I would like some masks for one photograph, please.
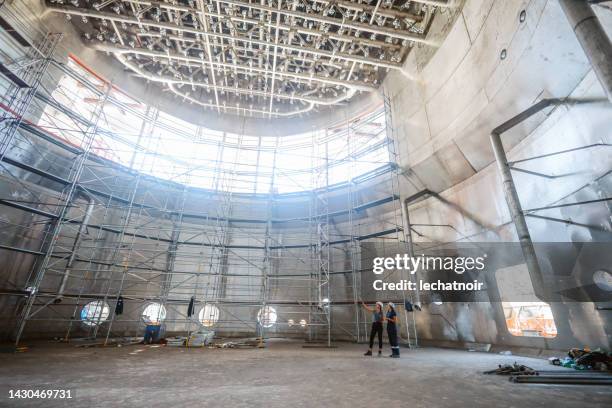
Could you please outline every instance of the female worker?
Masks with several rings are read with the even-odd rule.
[[[387,322],[387,332],[389,340],[391,347],[392,353],[389,357],[396,358],[400,358],[400,352],[398,340],[397,325],[397,316],[394,303],[389,302],[387,306],[386,318],[385,319]]]
[[[372,349],[375,335],[378,335],[379,349],[378,354],[379,358],[382,354],[382,349],[383,323],[384,319],[383,312],[383,306],[382,302],[376,302],[375,308],[371,308],[362,302],[363,307],[368,311],[372,313],[372,323],[370,337],[369,349],[364,355],[368,356],[372,356]]]

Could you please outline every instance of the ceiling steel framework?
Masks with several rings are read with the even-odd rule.
[[[407,54],[416,43],[428,44],[425,33],[436,8],[450,5],[446,0],[259,0],[175,0],[159,1],[137,0],[47,0],[48,11],[63,14],[74,23],[89,46],[112,54],[129,71],[164,88],[184,100],[218,112],[260,117],[287,117],[314,111],[322,107],[343,104],[357,93],[375,91],[389,70],[400,69]]]

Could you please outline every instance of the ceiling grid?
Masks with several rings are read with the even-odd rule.
[[[428,26],[437,9],[449,5],[445,0],[259,0],[173,0],[159,1],[137,0],[46,0],[50,12],[64,14],[75,26],[88,46],[114,56],[129,72],[161,87],[187,102],[221,113],[266,118],[292,117],[343,104],[359,93],[376,91],[388,71],[400,69],[411,48],[417,43],[428,44],[426,36]]]

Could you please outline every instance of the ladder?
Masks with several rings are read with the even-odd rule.
[[[402,225],[402,229],[404,233],[404,238],[399,232],[399,226],[397,235],[398,243],[403,243],[404,249],[409,256],[413,256],[412,239],[412,232],[407,219],[402,214],[399,178],[400,174],[399,155],[394,135],[395,131],[393,126],[391,100],[387,95],[383,94],[385,114],[385,122],[389,157],[389,161],[393,167],[391,174],[392,195],[400,198],[393,201],[394,205],[395,222],[396,226]],[[414,311],[405,310],[406,301],[413,305],[419,303],[418,296],[418,291],[416,296],[411,292],[402,291],[402,296],[404,312],[404,320],[406,339],[406,343],[409,348],[413,348],[418,347],[418,337],[415,313]],[[412,274],[407,278],[412,280]],[[401,219],[397,221],[398,215]]]

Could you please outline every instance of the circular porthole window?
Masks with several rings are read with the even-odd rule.
[[[105,302],[101,301],[93,301],[88,303],[82,308],[81,313],[81,321],[86,325],[90,326],[94,326],[99,324],[107,320],[110,314],[110,309],[109,305]]]
[[[269,306],[265,306],[259,310],[257,317],[259,324],[266,328],[272,327],[276,323],[277,319],[277,313],[275,309]]]
[[[219,319],[219,309],[214,305],[210,304],[206,304],[199,312],[199,320],[204,327],[210,327],[217,323]]]
[[[603,290],[608,292],[612,291],[612,273],[606,270],[597,270],[593,275],[593,280],[596,286]]]
[[[166,316],[166,311],[165,307],[161,304],[157,303],[150,303],[144,310],[142,314],[143,321],[147,324],[159,324],[165,320]]]

